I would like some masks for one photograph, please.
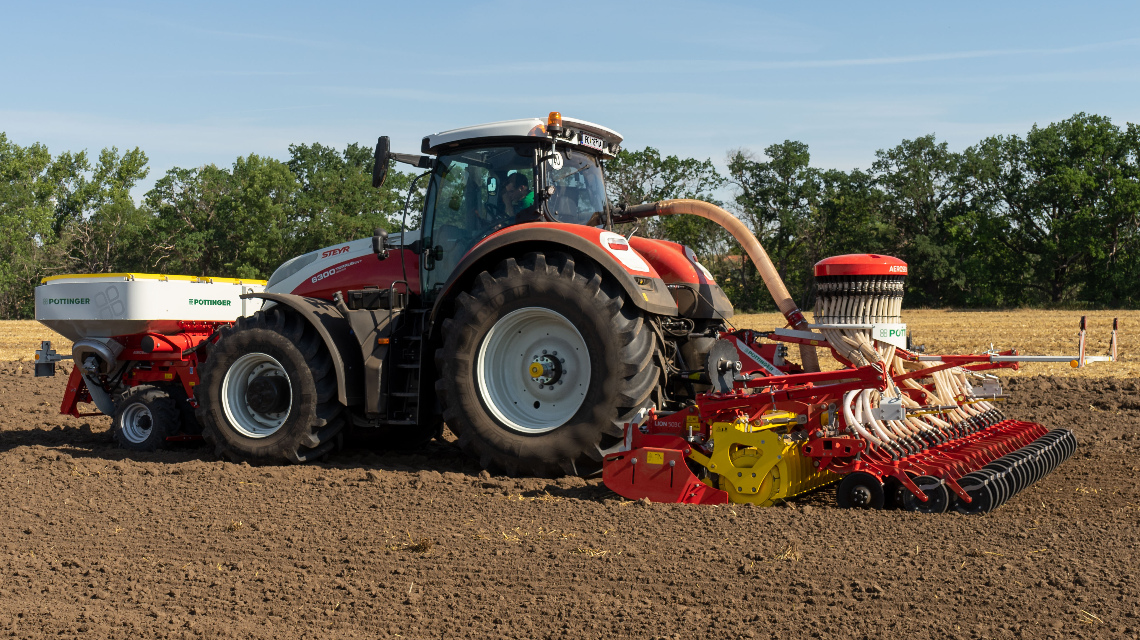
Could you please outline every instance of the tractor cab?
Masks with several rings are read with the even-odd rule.
[[[546,122],[536,118],[507,121],[457,129],[424,137],[421,151],[435,156],[427,189],[424,212],[421,262],[423,295],[429,304],[463,257],[479,241],[498,230],[513,225],[539,221],[598,226],[607,224],[608,208],[601,161],[615,155],[622,139],[619,134],[603,127],[551,113]]]

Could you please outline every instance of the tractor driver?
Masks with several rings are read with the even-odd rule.
[[[535,195],[529,184],[529,179],[521,171],[515,171],[506,177],[502,195],[504,216],[513,217],[513,223],[534,221],[540,219],[534,206]]]

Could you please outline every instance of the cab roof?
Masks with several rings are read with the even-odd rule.
[[[525,118],[470,126],[429,135],[424,137],[421,146],[421,152],[437,155],[444,152],[450,147],[458,147],[468,143],[483,142],[503,142],[531,138],[549,139],[545,121],[539,118]],[[616,155],[623,139],[621,135],[614,131],[596,124],[567,117],[562,117],[564,132],[559,138],[559,144],[569,143],[593,152],[599,152],[605,157],[612,157]],[[603,149],[582,145],[582,133],[603,140]]]

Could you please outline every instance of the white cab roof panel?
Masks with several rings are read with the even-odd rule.
[[[421,152],[439,154],[448,146],[485,139],[497,141],[512,138],[548,138],[545,120],[538,118],[525,118],[477,125],[450,130],[426,136],[423,141]],[[584,133],[603,140],[605,144],[602,154],[608,157],[616,154],[623,139],[617,132],[599,125],[576,119],[563,117],[563,126],[566,132],[559,141],[578,145],[582,142],[580,136]]]

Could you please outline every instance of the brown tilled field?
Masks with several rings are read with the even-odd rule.
[[[72,419],[57,414],[65,377],[34,379],[27,357],[47,332],[33,323],[0,323],[0,487],[7,499],[0,511],[0,631],[13,637],[456,638],[881,638],[1140,638],[1140,371],[1129,327],[1140,326],[1140,313],[1121,313],[1123,362],[1081,370],[1034,365],[1008,378],[1008,416],[1073,429],[1082,444],[1074,458],[992,514],[975,516],[839,511],[828,489],[781,508],[687,506],[628,502],[607,491],[599,480],[508,478],[483,473],[445,440],[408,454],[352,450],[310,466],[253,466],[220,461],[206,448],[192,446],[151,454],[128,454],[109,443],[107,417]],[[1075,353],[1077,312],[971,313],[908,310],[906,320],[927,351],[1017,347],[1028,353]],[[1090,313],[1092,354],[1105,349],[1111,313]],[[736,325],[770,329],[777,317],[741,316]]]

